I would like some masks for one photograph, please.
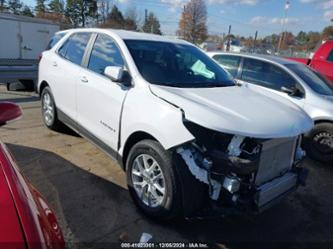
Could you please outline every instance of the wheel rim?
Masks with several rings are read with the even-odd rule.
[[[165,180],[163,172],[160,167],[156,160],[151,156],[146,154],[142,154],[137,156],[133,162],[131,173],[132,180],[133,186],[137,195],[144,204],[150,207],[155,208],[161,205],[165,197],[165,191],[166,193],[165,184]]]
[[[332,154],[333,152],[333,134],[332,134],[328,132],[322,132],[317,134],[313,137],[315,149],[316,148],[319,152],[326,154]]]
[[[44,119],[47,125],[51,125],[53,121],[54,115],[54,108],[51,97],[49,93],[45,93],[43,96],[42,106]]]

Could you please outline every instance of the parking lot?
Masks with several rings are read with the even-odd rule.
[[[302,188],[275,207],[256,217],[229,217],[221,219],[188,221],[170,224],[159,224],[142,215],[136,208],[131,200],[126,188],[125,175],[116,162],[111,159],[101,151],[73,132],[67,130],[62,133],[58,133],[48,130],[43,124],[41,119],[39,98],[36,94],[25,92],[7,92],[4,87],[0,85],[0,100],[12,101],[20,104],[23,109],[24,115],[20,120],[0,128],[1,140],[5,142],[15,157],[20,168],[24,174],[30,181],[44,196],[55,211],[69,248],[114,248],[121,240],[138,242],[143,232],[153,235],[152,241],[164,241],[175,242],[186,241],[220,242],[230,248],[244,248],[242,242],[252,242],[254,247],[264,247],[269,243],[277,243],[278,248],[285,248],[292,245],[283,243],[300,243],[302,248],[332,248],[333,244],[333,166],[325,165],[306,159],[305,166],[309,169],[310,173],[307,186]],[[301,248],[297,246],[292,248]]]

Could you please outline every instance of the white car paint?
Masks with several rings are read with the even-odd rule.
[[[183,144],[194,139],[193,135],[186,129],[183,123],[183,115],[189,120],[214,130],[235,134],[260,138],[295,137],[311,129],[313,125],[312,120],[301,110],[295,105],[287,101],[275,100],[268,94],[260,94],[238,86],[217,88],[184,89],[156,86],[145,81],[139,72],[123,40],[128,39],[137,39],[159,41],[192,45],[184,41],[165,38],[160,36],[117,30],[93,29],[77,29],[68,31],[65,37],[49,51],[44,52],[40,65],[38,89],[45,80],[53,91],[56,104],[59,109],[121,155],[127,140],[133,133],[143,131],[154,137],[167,149]],[[88,32],[103,33],[108,35],[115,40],[122,54],[132,78],[132,86],[128,88],[105,77],[92,72],[65,60],[56,53],[63,41],[74,32]]]
[[[300,108],[288,101],[279,101],[268,96],[263,93],[259,94],[251,90],[239,86],[215,88],[192,88],[188,89],[151,85],[151,89],[156,95],[168,100],[183,109],[185,114],[185,118],[207,128],[231,134],[260,138],[273,138],[297,136],[311,129],[313,125],[311,120]]]

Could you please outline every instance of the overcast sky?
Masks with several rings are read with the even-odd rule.
[[[279,33],[282,29],[282,20],[284,16],[285,0],[206,0],[208,13],[208,25],[209,33],[214,34],[220,34],[228,32],[228,25],[232,24],[232,34],[246,36],[253,35],[257,29],[260,37],[273,33]],[[333,0],[290,0],[290,5],[287,16],[286,29],[297,34],[300,30],[309,31],[320,31],[326,26],[333,24],[330,20],[333,18]],[[144,9],[155,12],[161,23],[162,32],[166,34],[173,35],[177,29],[180,14],[183,6],[189,0],[109,0],[115,3],[124,11],[130,7],[135,7],[143,19],[144,13]],[[24,0],[23,2],[31,6],[35,6],[35,0]]]

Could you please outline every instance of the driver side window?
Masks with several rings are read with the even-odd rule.
[[[241,79],[248,82],[272,89],[280,91],[282,87],[292,88],[296,86],[296,82],[294,78],[285,71],[279,67],[269,62],[259,60],[250,58],[245,58],[244,61]]]
[[[98,35],[93,46],[89,61],[88,66],[89,69],[95,72],[103,75],[104,71],[107,66],[115,66],[124,67],[124,61],[122,57],[121,53],[112,38],[107,35],[103,34],[98,34]]]

